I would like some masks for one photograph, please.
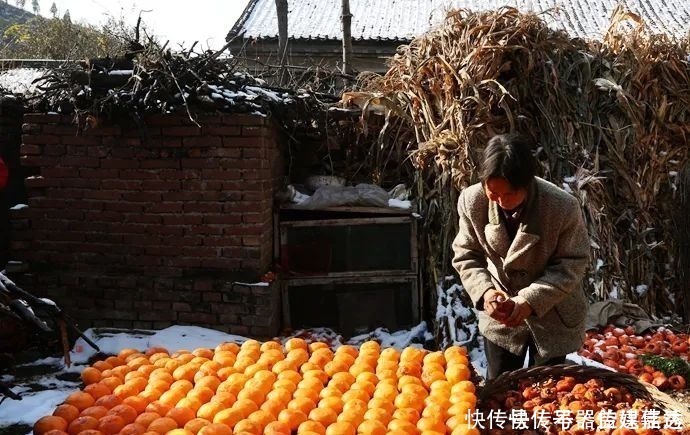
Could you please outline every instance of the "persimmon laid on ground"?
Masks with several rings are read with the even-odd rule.
[[[53,435],[90,435],[273,435],[295,433],[302,435],[391,435],[411,433],[433,435],[456,412],[475,409],[476,399],[465,351],[451,348],[443,352],[431,352],[415,348],[402,349],[382,348],[378,342],[370,341],[359,347],[347,345],[331,349],[326,343],[310,343],[298,337],[282,343],[275,341],[261,343],[250,339],[241,344],[224,343],[213,348],[201,348],[170,353],[161,348],[147,350],[125,349],[103,361],[97,361],[83,371],[84,390],[73,393],[55,410],[56,426],[49,430],[39,427],[44,432],[54,431]],[[452,427],[465,423],[458,418]]]

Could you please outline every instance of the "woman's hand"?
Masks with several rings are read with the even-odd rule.
[[[505,320],[512,312],[509,296],[505,292],[495,289],[489,289],[484,295],[484,310],[486,314],[495,319],[501,321]]]
[[[532,308],[526,300],[519,296],[517,296],[510,299],[514,304],[512,311],[507,317],[502,320],[502,323],[509,327],[514,327],[522,325],[527,318],[531,315],[533,311]]]

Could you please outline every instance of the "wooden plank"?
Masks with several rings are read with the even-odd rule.
[[[291,280],[307,279],[318,278],[328,278],[332,279],[337,278],[346,278],[369,277],[385,277],[405,275],[413,275],[417,271],[408,269],[399,269],[395,270],[386,270],[364,271],[340,272],[323,273],[301,274],[296,273],[287,278],[282,279]]]
[[[292,326],[290,311],[288,290],[288,286],[287,282],[281,282],[281,294],[282,316],[282,328],[291,328]]]
[[[366,218],[344,219],[323,219],[315,220],[293,221],[283,221],[280,223],[281,227],[315,227],[338,226],[358,225],[375,224],[388,224],[409,223],[412,218],[408,216],[403,217],[376,217]]]

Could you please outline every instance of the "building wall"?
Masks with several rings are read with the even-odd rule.
[[[247,288],[231,285],[235,281],[254,282],[271,267],[273,239],[273,191],[282,180],[282,163],[276,130],[268,118],[248,115],[207,116],[200,119],[201,129],[179,114],[148,116],[144,126],[104,125],[78,133],[71,116],[44,114],[25,114],[21,150],[22,165],[36,175],[27,176],[28,208],[13,211],[12,258],[26,263],[30,273],[18,278],[28,290],[53,298],[85,326],[160,328],[175,324],[194,324],[252,336],[272,336],[279,327],[279,292],[277,286]]]

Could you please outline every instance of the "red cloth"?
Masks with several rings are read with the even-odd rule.
[[[8,168],[3,159],[1,157],[0,160],[0,190],[4,189],[6,187],[8,183],[9,173]]]

